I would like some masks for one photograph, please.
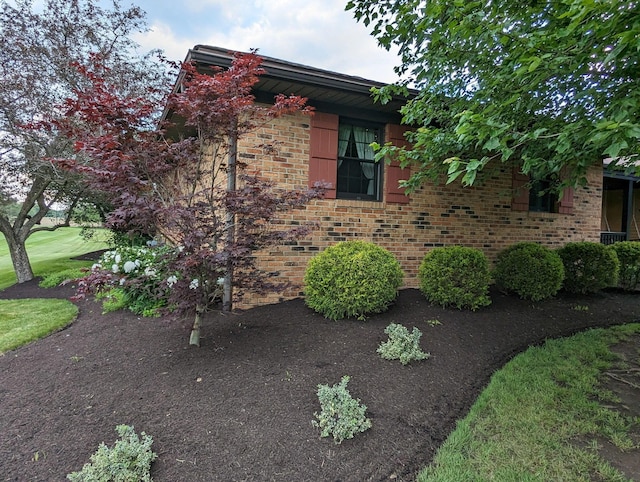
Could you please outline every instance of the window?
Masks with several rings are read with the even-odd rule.
[[[394,161],[388,164],[375,162],[370,143],[375,141],[380,143],[389,142],[398,146],[407,146],[404,136],[407,127],[395,124],[376,124],[364,121],[346,119],[330,113],[316,112],[311,121],[309,152],[309,187],[313,187],[316,183],[320,182],[327,186],[324,199],[334,199],[339,198],[384,201],[391,203],[406,204],[411,201],[400,185],[402,181],[408,179],[411,170],[401,168],[398,162]]]
[[[356,122],[340,120],[338,135],[337,198],[380,200],[380,185],[382,164],[374,161],[374,152],[370,145],[374,142],[380,142],[381,136],[381,130],[380,126],[361,124]]]
[[[531,180],[529,175],[523,174],[517,166],[512,170],[512,179],[513,195],[511,205],[512,211],[520,211],[543,212],[563,214],[573,214],[573,208],[574,188],[570,187],[566,187],[562,192],[560,197],[553,190],[554,185],[562,180],[563,176],[562,171],[559,176],[548,177],[541,180]]]
[[[541,180],[535,180],[531,182],[531,186],[529,192],[529,211],[540,212],[546,212],[548,213],[557,212],[557,195],[551,191],[552,186],[552,182],[549,178]]]

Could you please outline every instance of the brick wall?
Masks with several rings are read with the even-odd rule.
[[[279,271],[280,275],[298,284],[297,288],[280,295],[248,296],[236,308],[246,308],[260,304],[271,303],[303,295],[302,281],[308,260],[322,250],[340,241],[356,239],[370,241],[389,249],[400,262],[405,273],[404,287],[418,287],[417,272],[420,263],[427,251],[436,246],[461,245],[480,248],[492,261],[500,250],[518,241],[534,241],[552,247],[560,246],[570,241],[599,241],[601,218],[602,169],[595,167],[589,172],[587,187],[576,187],[572,214],[541,213],[511,211],[512,169],[505,166],[486,176],[480,185],[464,188],[459,185],[425,185],[412,195],[409,204],[334,199],[313,201],[306,209],[287,214],[283,219],[287,223],[317,222],[320,226],[308,238],[259,253],[261,266],[268,271]],[[299,115],[278,119],[243,140],[241,146],[242,158],[263,175],[277,182],[279,188],[306,189],[308,178],[310,118]],[[254,146],[266,142],[276,142],[279,152],[274,156],[265,156]]]

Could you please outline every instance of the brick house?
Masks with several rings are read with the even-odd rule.
[[[417,273],[420,262],[428,250],[438,246],[461,245],[479,248],[492,260],[500,250],[518,241],[534,241],[552,247],[571,241],[599,241],[601,232],[603,168],[595,165],[589,172],[587,186],[566,190],[562,199],[532,195],[525,185],[530,180],[507,166],[500,166],[485,176],[483,182],[473,187],[427,184],[408,197],[398,186],[398,180],[408,178],[409,173],[398,166],[373,162],[373,153],[368,145],[373,141],[403,143],[403,129],[398,111],[405,100],[397,98],[385,105],[375,104],[370,95],[370,87],[384,84],[263,56],[264,73],[255,90],[256,101],[268,103],[278,93],[302,95],[316,110],[314,117],[299,115],[280,118],[241,141],[238,154],[250,163],[253,158],[259,159],[260,165],[251,164],[265,177],[273,180],[283,188],[300,189],[322,179],[333,184],[324,199],[315,201],[305,209],[290,214],[282,221],[294,224],[309,221],[318,222],[321,226],[306,239],[272,249],[259,255],[263,269],[276,272],[300,285],[286,294],[246,299],[242,307],[274,302],[303,295],[301,283],[308,260],[323,249],[340,241],[355,239],[370,241],[389,249],[403,266],[406,287],[418,287]],[[230,66],[233,54],[225,49],[199,45],[190,50],[186,60],[201,65]],[[266,140],[280,144],[277,157],[262,159],[256,146]]]

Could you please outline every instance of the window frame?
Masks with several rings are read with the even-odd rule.
[[[375,161],[374,159],[369,159],[344,155],[340,156],[340,148],[338,146],[336,172],[336,198],[340,199],[379,202],[383,201],[383,186],[384,172],[383,163]],[[373,188],[373,194],[369,194],[362,192],[357,192],[339,189],[345,185],[340,182],[345,179],[340,174],[341,163],[346,161],[352,164],[357,163],[368,163],[374,167]],[[373,142],[383,143],[385,126],[379,123],[371,122],[353,118],[340,116],[338,122],[338,134],[341,130],[341,127],[345,126],[360,127],[373,130],[375,131]],[[349,145],[345,148],[348,152]],[[352,142],[350,138],[347,142]],[[365,174],[364,178],[368,179]],[[340,146],[340,139],[338,143]]]

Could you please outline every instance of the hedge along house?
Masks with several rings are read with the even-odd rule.
[[[316,221],[320,226],[307,238],[258,254],[261,267],[269,272],[277,272],[298,286],[281,295],[246,297],[240,308],[279,301],[303,295],[302,282],[308,260],[325,248],[338,242],[358,239],[372,242],[391,250],[403,267],[406,287],[418,287],[417,271],[424,255],[435,246],[462,245],[481,249],[491,260],[503,248],[520,241],[533,241],[553,247],[571,241],[600,240],[603,175],[602,166],[593,167],[588,173],[586,186],[566,190],[560,200],[551,195],[538,196],[539,188],[529,189],[529,179],[505,164],[485,176],[482,183],[473,187],[427,184],[408,197],[397,183],[411,174],[397,164],[374,163],[370,142],[403,144],[405,128],[400,123],[399,109],[406,100],[397,98],[385,105],[374,103],[369,88],[385,84],[262,56],[265,72],[254,91],[257,102],[272,103],[275,94],[297,94],[308,98],[308,104],[315,108],[315,116],[296,115],[277,119],[240,141],[239,154],[253,169],[283,188],[299,189],[324,180],[332,185],[323,199],[312,202],[306,209],[288,213],[281,221],[292,224]],[[229,67],[234,53],[215,47],[199,45],[190,50],[186,59],[200,66]],[[266,142],[278,143],[278,154],[264,157],[258,146]]]

